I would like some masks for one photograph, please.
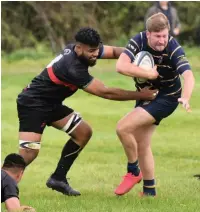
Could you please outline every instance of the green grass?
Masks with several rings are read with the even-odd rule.
[[[133,108],[134,101],[124,102],[117,102],[106,100],[93,96],[79,90],[73,97],[68,99],[65,103],[82,114],[83,118],[91,125],[94,131],[93,136],[87,147],[82,152],[69,173],[70,183],[73,187],[81,191],[82,195],[79,197],[68,197],[60,194],[48,189],[45,185],[47,179],[56,166],[62,147],[68,138],[68,136],[62,132],[51,128],[46,129],[43,137],[42,148],[39,157],[28,167],[20,184],[20,199],[23,204],[33,206],[39,212],[116,212],[170,212],[198,212],[200,199],[199,193],[200,181],[193,178],[193,174],[200,174],[200,146],[199,142],[200,136],[200,74],[199,51],[194,49],[187,49],[188,55],[192,65],[196,80],[196,84],[193,96],[191,101],[192,113],[188,115],[180,106],[172,116],[162,122],[153,137],[152,146],[156,164],[156,175],[158,196],[154,199],[151,198],[143,199],[138,198],[138,193],[142,188],[142,184],[138,185],[126,195],[122,197],[116,197],[113,193],[114,188],[117,186],[126,170],[126,159],[121,145],[115,133],[116,122]],[[29,60],[23,60],[13,63],[2,61],[2,160],[7,154],[18,151],[18,121],[15,101],[18,94],[25,85],[49,63],[50,58],[35,61]],[[119,87],[127,89],[134,89],[132,79],[118,74],[114,71],[115,65],[115,61],[99,61],[98,65],[92,69],[92,75],[104,81],[106,85]]]

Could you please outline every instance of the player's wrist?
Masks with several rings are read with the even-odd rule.
[[[190,98],[185,96],[182,96],[181,98],[189,102]]]

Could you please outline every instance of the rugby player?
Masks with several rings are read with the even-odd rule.
[[[119,58],[116,66],[118,72],[126,76],[148,78],[148,72],[133,64],[136,54],[141,51],[147,51],[152,54],[159,74],[156,80],[148,80],[142,84],[135,83],[138,90],[146,86],[149,86],[160,91],[157,96],[153,101],[145,101],[141,100],[137,101],[134,109],[118,122],[116,131],[125,151],[128,160],[127,167],[127,172],[119,186],[115,190],[115,194],[122,195],[130,191],[132,187],[143,179],[143,191],[141,195],[145,195],[156,196],[154,169],[154,160],[151,148],[151,139],[153,133],[163,118],[167,117],[173,113],[180,102],[189,113],[190,109],[190,105],[189,103],[194,85],[194,78],[190,66],[183,49],[176,40],[176,39],[169,35],[170,26],[167,17],[161,13],[157,13],[146,20],[146,31],[142,32],[131,38],[126,48]],[[182,90],[180,78],[180,74],[184,80],[184,89]]]
[[[20,212],[24,211],[35,212],[35,209],[29,206],[23,206],[20,204],[19,195],[19,189],[17,184],[19,183],[23,175],[26,165],[26,164],[22,156],[19,155],[14,153],[10,153],[12,154],[7,155],[3,163],[3,165],[1,169],[1,203],[5,202],[5,206],[7,210],[7,211],[12,212],[16,211]]]
[[[88,67],[96,64],[97,58],[102,58],[109,59],[118,58],[124,48],[108,46],[104,46],[97,31],[91,28],[86,27],[79,30],[75,36],[76,44],[69,44],[56,58],[52,60],[40,74],[34,78],[30,84],[18,95],[17,102],[17,106],[19,121],[19,152],[23,157],[28,165],[37,157],[41,144],[42,135],[46,125],[51,126],[68,134],[70,138],[64,146],[56,169],[45,184],[50,188],[66,195],[70,195],[75,196],[80,195],[80,192],[73,189],[69,184],[66,178],[68,172],[74,161],[92,136],[92,128],[81,118],[80,114],[76,112],[72,109],[62,104],[64,99],[71,97],[79,88],[86,92],[106,99],[123,101],[126,100],[136,100],[145,99],[151,100],[155,98],[156,90],[152,91],[148,90],[142,90],[141,92],[124,90],[116,88],[111,88],[107,87],[99,80],[91,76],[88,71]],[[156,76],[156,71],[152,71],[150,78],[155,80]]]

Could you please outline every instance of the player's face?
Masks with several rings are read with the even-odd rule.
[[[97,63],[96,62],[99,52],[99,46],[97,47],[92,47],[88,45],[82,44],[78,46],[79,56],[79,57],[82,61],[83,62],[87,65],[89,66],[93,66]]]
[[[96,47],[85,46],[82,53],[84,54],[81,56],[85,57],[86,60],[89,66],[93,66],[97,63],[96,62],[99,52],[99,47],[100,46]]]
[[[147,30],[147,37],[149,46],[156,51],[163,51],[166,47],[168,43],[169,30],[167,29],[165,29],[159,32],[148,32]]]

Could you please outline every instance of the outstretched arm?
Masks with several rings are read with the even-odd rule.
[[[35,212],[35,209],[31,207],[27,206],[20,206],[20,202],[18,198],[16,197],[12,197],[8,199],[5,202],[6,208],[8,211],[9,212],[20,212],[24,211]]]
[[[108,46],[104,45],[103,48],[104,46],[104,52],[102,57],[100,58],[103,59],[118,59],[121,54],[124,50],[126,48],[122,47]]]
[[[184,80],[183,91],[181,96],[182,97],[178,99],[179,103],[181,103],[186,110],[188,112],[192,111],[190,110],[190,106],[189,102],[191,97],[195,82],[193,74],[191,70],[184,71],[182,75]]]
[[[119,101],[134,100],[141,100],[139,99],[146,100],[150,100],[154,99],[157,94],[157,91],[155,90],[144,90],[140,92],[136,91],[125,90],[117,88],[111,88],[107,87],[100,81],[96,79],[93,79],[91,83],[85,88],[83,90],[91,94],[107,99]]]

